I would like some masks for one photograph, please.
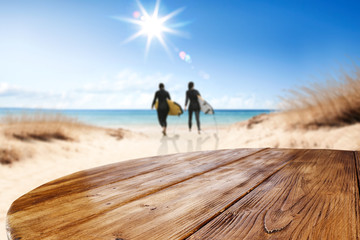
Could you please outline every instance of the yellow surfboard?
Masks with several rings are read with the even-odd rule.
[[[175,115],[180,116],[183,112],[183,111],[180,105],[177,103],[171,100],[167,99],[167,101],[169,108],[169,115]],[[158,101],[156,101],[155,105],[155,109],[159,108],[158,107]]]

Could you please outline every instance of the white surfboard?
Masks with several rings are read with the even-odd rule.
[[[198,96],[198,101],[200,106],[200,110],[206,114],[214,114],[214,111],[211,105],[204,100],[201,96]]]

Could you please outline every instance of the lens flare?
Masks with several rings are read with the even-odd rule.
[[[183,60],[185,60],[186,54],[184,51],[182,51],[179,53],[179,57]]]
[[[190,63],[192,62],[190,55],[187,54],[185,57],[185,62]]]
[[[188,64],[192,63],[192,60],[190,55],[183,51],[180,51],[179,54],[180,59],[186,62],[186,63],[190,63]]]
[[[133,17],[137,19],[140,18],[141,14],[139,11],[134,11],[133,13]]]

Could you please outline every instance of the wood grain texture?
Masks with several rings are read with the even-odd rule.
[[[357,173],[357,177],[358,193],[355,197],[355,202],[357,206],[356,207],[356,213],[355,211],[357,218],[358,224],[360,224],[360,152],[359,151],[355,151],[354,153],[355,163]],[[356,239],[360,239],[360,229],[356,229],[358,230],[357,236],[359,237]]]
[[[51,229],[65,228],[75,222],[80,223],[88,221],[106,212],[153,193],[211,170],[231,163],[261,150],[262,149],[245,149],[240,151],[228,150],[211,151],[172,155],[140,159],[109,165],[76,173],[45,184],[22,196],[13,203],[9,210],[7,218],[8,231],[12,239],[22,236],[22,232],[30,232],[35,231],[43,235]],[[37,239],[29,237],[25,239]]]
[[[298,157],[216,218],[190,237],[189,240],[200,239],[359,239],[359,190],[357,182],[357,176],[353,152],[321,150],[308,150],[302,156]]]
[[[60,230],[58,236],[63,239],[82,239],[86,237],[92,239],[183,239],[194,231],[206,221],[224,210],[226,206],[230,205],[240,197],[243,196],[255,186],[259,184],[277,170],[286,164],[294,155],[292,151],[264,151],[238,161],[203,174],[122,206],[113,210],[104,212],[102,215],[85,223],[72,225]]]
[[[359,189],[360,187],[360,152],[358,151],[356,151],[354,152],[355,164],[357,172],[357,177]]]
[[[359,239],[360,214],[359,193],[359,152],[326,150],[274,149],[233,149],[179,154],[133,160],[105,166],[76,173],[45,184],[22,196],[12,204],[7,216],[7,227],[9,239],[107,239],[111,240],[154,239],[317,239]]]

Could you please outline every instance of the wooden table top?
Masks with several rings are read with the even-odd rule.
[[[22,196],[13,203],[7,215],[7,230],[9,239],[25,240],[44,239],[104,239],[108,240],[157,239],[313,239],[360,239],[359,170],[359,152],[327,150],[271,149],[233,149],[179,154],[138,159],[104,166],[75,173],[45,184]]]

